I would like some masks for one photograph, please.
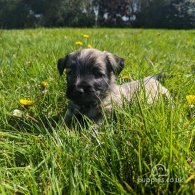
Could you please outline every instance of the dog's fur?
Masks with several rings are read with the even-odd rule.
[[[120,74],[120,73],[124,67],[124,59],[121,58],[109,52],[104,51],[100,51],[96,49],[82,49],[78,51],[73,52],[62,58],[58,60],[58,70],[61,76],[63,73],[64,69],[66,69],[67,79],[67,86],[66,95],[70,101],[68,107],[65,118],[65,123],[70,123],[74,115],[78,118],[82,115],[86,115],[90,119],[96,123],[100,123],[102,116],[102,108],[109,112],[111,111],[113,103],[121,105],[124,99],[131,102],[141,89],[145,91],[147,102],[151,103],[161,95],[165,95],[168,99],[170,96],[168,90],[157,81],[155,77],[150,76],[145,78],[144,79],[126,83],[122,85],[116,85],[116,76]]]

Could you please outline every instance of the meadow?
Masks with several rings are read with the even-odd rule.
[[[0,37],[0,180],[0,194],[7,194],[125,194],[195,194],[195,145],[194,141],[195,127],[195,107],[187,101],[186,96],[195,94],[195,30],[155,30],[133,29],[48,29],[13,30],[0,30]],[[141,100],[130,104],[126,104],[120,109],[116,110],[115,117],[105,117],[105,122],[97,132],[91,126],[80,128],[76,123],[74,128],[69,129],[62,124],[61,120],[65,112],[67,101],[65,94],[66,82],[65,75],[59,76],[56,65],[58,59],[68,53],[77,49],[91,46],[98,49],[109,51],[125,59],[125,68],[118,79],[118,83],[123,83],[126,79],[135,80],[150,75],[162,72],[173,76],[165,78],[161,81],[170,91],[173,98],[172,103],[162,100],[150,106]],[[31,100],[32,105],[26,106],[22,104],[21,99]],[[159,167],[164,169],[159,172]]]

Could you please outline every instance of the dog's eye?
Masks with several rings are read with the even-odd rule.
[[[67,74],[71,74],[72,72],[73,71],[69,68],[67,68],[66,71]]]
[[[104,76],[103,73],[97,71],[95,72],[94,73],[95,78],[100,78]]]

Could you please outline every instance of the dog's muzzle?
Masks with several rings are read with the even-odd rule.
[[[99,99],[100,92],[95,90],[93,86],[89,83],[85,82],[75,85],[72,89],[68,89],[67,92],[67,97],[75,103],[79,105],[83,104],[87,104],[96,103],[100,100]]]
[[[92,84],[88,82],[81,82],[79,83],[74,86],[74,90],[77,95],[79,95],[83,96],[88,95],[95,92],[95,90],[93,88]]]

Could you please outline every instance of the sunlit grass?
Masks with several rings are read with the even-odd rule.
[[[185,97],[195,97],[195,72],[194,68],[195,60],[195,31],[184,31],[113,29],[39,29],[35,30],[23,30],[1,31],[0,36],[0,158],[0,194],[92,194],[98,193],[107,194],[151,194],[193,194],[195,176],[194,167],[194,152],[195,108]],[[65,95],[65,76],[59,77],[56,67],[57,59],[68,53],[83,47],[92,47],[102,50],[107,50],[125,59],[126,65],[118,80],[120,84],[126,79],[134,80],[163,71],[169,75],[175,76],[163,79],[163,83],[170,91],[175,102],[171,104],[163,100],[151,106],[141,99],[132,104],[125,103],[121,109],[116,108],[115,115],[107,118],[101,128],[95,131],[92,126],[80,128],[77,124],[71,130],[64,127],[60,120],[64,113],[67,101]],[[165,166],[168,171],[164,182],[156,181],[152,173],[155,166],[159,164]],[[20,99],[32,101],[32,105],[21,104]],[[79,40],[83,44],[76,44]]]

